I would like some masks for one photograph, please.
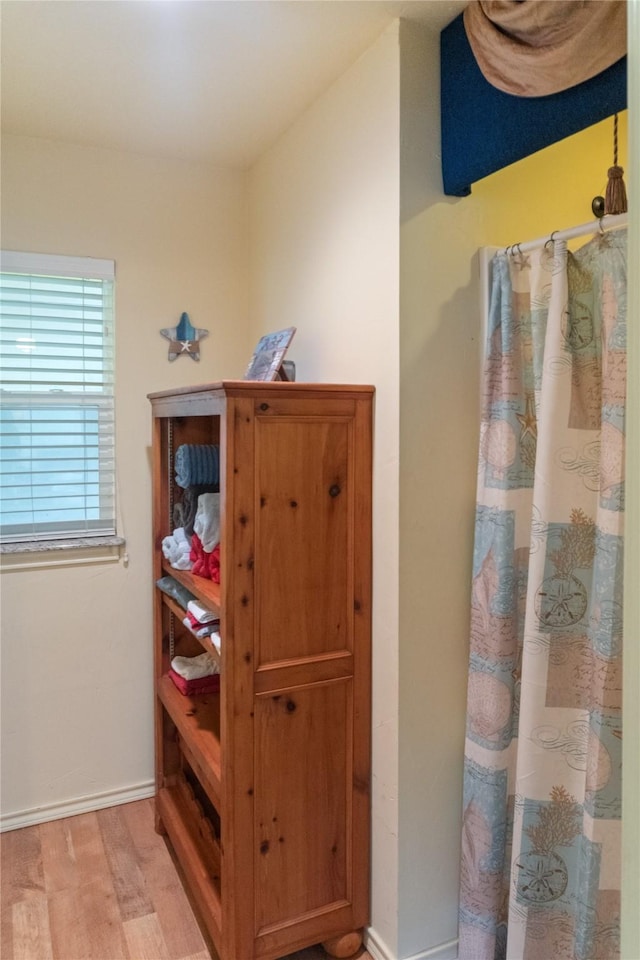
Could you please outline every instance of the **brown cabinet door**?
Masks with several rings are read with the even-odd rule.
[[[252,554],[251,578],[238,569],[237,589],[243,592],[228,601],[236,608],[234,672],[244,688],[252,687],[251,701],[235,707],[236,724],[252,713],[253,733],[250,744],[233,735],[238,807],[245,808],[245,830],[234,838],[235,861],[253,865],[252,909],[247,905],[245,921],[254,931],[256,955],[277,955],[281,944],[325,939],[335,933],[364,926],[368,918],[369,763],[371,404],[353,397],[256,398],[233,417],[233,462],[227,463],[227,476],[236,484],[233,540]],[[250,799],[239,791],[250,782]],[[244,928],[239,906],[235,923]]]

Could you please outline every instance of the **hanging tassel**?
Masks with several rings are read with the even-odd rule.
[[[623,177],[624,171],[622,167],[615,165],[608,169],[608,180],[605,197],[605,214],[619,214],[627,212],[627,198],[625,185]]]
[[[624,171],[622,167],[618,165],[618,114],[616,113],[614,117],[614,165],[608,169],[608,181],[606,189],[604,211],[605,214],[620,214],[628,211],[626,189],[623,177]]]

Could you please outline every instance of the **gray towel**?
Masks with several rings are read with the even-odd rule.
[[[217,492],[217,484],[213,485],[202,485],[189,487],[184,490],[181,501],[175,503],[173,509],[173,521],[174,527],[183,527],[186,535],[190,538],[194,532],[193,528],[198,504],[198,498],[203,494]]]
[[[165,593],[176,601],[186,610],[189,602],[196,599],[194,595],[177,581],[173,577],[165,576],[156,581],[156,586]]]

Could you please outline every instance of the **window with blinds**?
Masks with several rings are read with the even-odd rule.
[[[115,535],[114,395],[113,390],[114,331],[113,324],[114,265],[112,261],[1,252],[0,267],[0,534],[3,542]]]

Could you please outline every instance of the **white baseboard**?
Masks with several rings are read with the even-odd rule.
[[[7,831],[80,814],[151,797],[155,794],[155,782],[151,780],[128,788],[112,790],[56,803],[37,807],[0,816],[0,832]]]
[[[373,958],[373,960],[393,960],[392,954],[384,941],[380,936],[373,928],[369,927],[364,930],[364,945]]]
[[[456,960],[458,953],[458,939],[447,942],[403,959],[405,960]],[[367,950],[375,960],[400,960],[394,957],[389,948],[377,932],[373,928],[369,928],[365,931],[364,944]]]

